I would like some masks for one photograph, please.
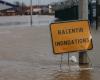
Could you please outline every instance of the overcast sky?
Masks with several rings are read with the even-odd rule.
[[[32,0],[33,2],[33,4],[39,4],[37,3],[42,4],[48,4],[52,2],[62,1],[60,0]],[[13,2],[17,1],[22,2],[22,1],[27,4],[30,4],[30,0],[3,0],[5,1],[13,3]]]

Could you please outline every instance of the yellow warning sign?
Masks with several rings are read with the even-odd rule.
[[[93,48],[92,39],[92,37],[90,31],[89,22],[87,20],[83,20],[81,21],[74,21],[66,22],[52,23],[50,27],[52,40],[53,48],[54,53],[58,54],[61,53],[69,52],[82,51],[89,50]]]

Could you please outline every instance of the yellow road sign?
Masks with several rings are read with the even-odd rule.
[[[92,37],[90,31],[89,22],[86,20],[81,20],[79,21],[74,21],[66,22],[52,23],[50,27],[52,40],[53,50],[55,54],[71,52],[80,51],[91,50],[93,47],[92,41]]]

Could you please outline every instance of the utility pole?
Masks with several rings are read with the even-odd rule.
[[[97,12],[98,8],[98,0],[96,0],[96,30],[98,30],[98,10]]]
[[[23,0],[22,0],[21,11],[21,15],[23,15]]]
[[[79,19],[82,20],[88,20],[88,0],[79,0]],[[79,52],[79,62],[80,66],[81,64],[86,65],[84,64],[89,64],[88,60],[88,56],[86,51],[82,51],[84,52]]]
[[[30,0],[30,23],[31,27],[33,23],[32,20],[33,22],[32,17],[33,11],[32,0]]]

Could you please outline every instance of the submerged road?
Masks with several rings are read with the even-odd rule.
[[[80,71],[76,71],[68,73],[61,72],[59,71],[60,55],[54,55],[52,51],[52,46],[51,42],[50,29],[48,25],[46,25],[43,27],[42,28],[39,24],[37,28],[37,26],[29,27],[0,27],[0,80],[99,80],[100,76],[99,77],[100,71],[100,57],[99,59],[100,53],[99,55],[100,49],[100,30],[97,31],[93,30],[92,31],[94,45],[94,49],[93,50],[88,52],[89,54],[90,59],[92,60],[94,70]],[[65,53],[64,60],[68,60],[65,58],[67,57]],[[70,54],[73,55],[77,55],[77,53],[73,53],[75,54]],[[67,61],[63,63],[67,65]],[[64,71],[67,71],[67,69],[64,69]]]

